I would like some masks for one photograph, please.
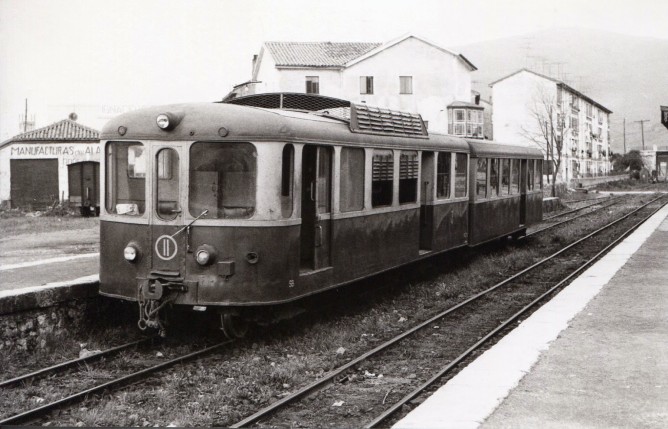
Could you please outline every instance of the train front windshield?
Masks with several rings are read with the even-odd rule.
[[[145,199],[147,164],[147,148],[140,142],[118,142],[108,144],[106,150],[106,208],[109,213],[130,216],[142,216],[145,210]]]
[[[207,219],[239,219],[250,218],[255,212],[256,205],[257,151],[251,143],[219,143],[195,142],[189,146],[189,196],[188,201],[181,201],[179,181],[186,179],[181,172],[178,144],[173,148],[161,148],[152,157],[150,146],[139,142],[109,142],[106,149],[106,208],[108,213],[126,216],[142,216],[146,209],[147,180],[152,176],[157,190],[153,203],[160,218],[167,220],[174,219],[181,211],[182,203],[193,217],[199,216],[204,210],[208,210]]]

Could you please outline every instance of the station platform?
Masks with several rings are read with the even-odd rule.
[[[393,428],[556,428],[591,427],[598,428],[621,427],[666,428],[668,423],[668,205],[658,212],[637,230],[550,301],[444,385],[418,407],[395,424]]]

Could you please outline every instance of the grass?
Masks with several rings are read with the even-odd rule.
[[[260,406],[274,401],[350,358],[370,349],[400,331],[431,315],[439,308],[445,308],[499,281],[502,277],[513,273],[589,231],[604,223],[623,207],[619,204],[600,212],[595,220],[587,218],[563,228],[559,232],[531,238],[526,242],[491,245],[471,252],[454,253],[384,275],[377,276],[369,282],[389,285],[384,293],[369,297],[359,296],[344,288],[327,296],[333,299],[338,292],[341,303],[300,316],[295,320],[263,328],[231,349],[190,364],[180,365],[128,389],[111,393],[82,407],[75,407],[67,414],[55,420],[59,425],[148,426],[173,424],[179,426],[228,426]],[[376,372],[369,362],[358,368]],[[363,281],[353,286],[361,289],[368,284]],[[339,347],[346,348],[344,354],[336,354]]]
[[[23,216],[16,216],[14,217],[4,217],[0,218],[0,227],[3,237],[8,237],[26,234],[36,234],[48,232],[71,230],[79,230],[99,227],[99,218],[87,218],[71,216],[56,217],[46,216],[33,217]]]

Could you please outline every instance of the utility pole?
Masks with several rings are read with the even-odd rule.
[[[649,122],[648,118],[647,120],[645,120],[633,121],[640,123],[641,127],[642,146],[643,151],[645,149],[644,138],[644,122]]]
[[[626,153],[626,119],[624,116],[623,121],[623,137],[624,151],[623,155],[627,154]]]

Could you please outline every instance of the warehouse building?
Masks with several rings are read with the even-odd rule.
[[[70,196],[70,178],[68,174],[68,166],[86,161],[88,165],[96,166],[95,170],[99,172],[100,152],[98,131],[80,124],[71,119],[66,119],[47,126],[20,134],[0,144],[0,204],[5,207],[18,207],[39,210],[60,201],[68,201]]]

